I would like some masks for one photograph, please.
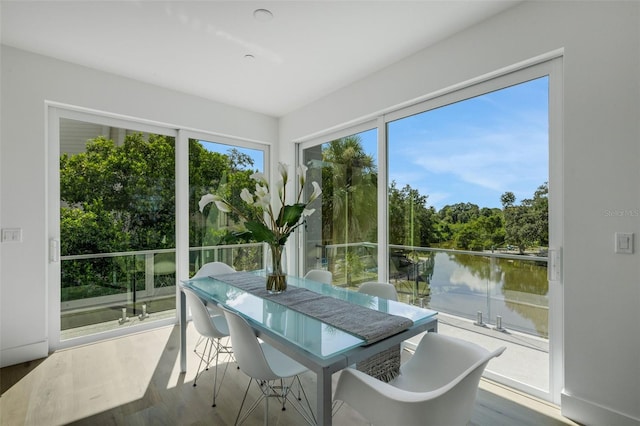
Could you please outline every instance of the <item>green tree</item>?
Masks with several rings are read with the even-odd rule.
[[[126,135],[120,146],[104,135],[87,141],[85,152],[74,154],[62,154],[60,161],[61,215],[61,255],[70,255],[121,252],[175,247],[175,142],[173,138],[154,134],[131,133]],[[205,218],[198,210],[198,199],[212,188],[218,188],[222,182],[228,182],[227,189],[235,194],[251,183],[253,160],[247,155],[231,148],[228,155],[206,150],[199,141],[191,139],[189,143],[190,223],[190,242],[192,246],[202,243],[210,232],[223,234],[228,231],[208,227]],[[109,260],[105,258],[83,262],[66,263],[63,273],[63,287],[98,285],[105,288],[124,285],[136,271],[144,270],[144,265],[132,265],[117,257]]]
[[[475,204],[466,202],[468,203],[459,203],[445,206],[437,213],[440,219],[451,224],[462,224],[467,223],[480,216],[480,208]]]
[[[456,247],[465,250],[475,250],[480,251],[495,247],[503,242],[505,237],[503,226],[503,221],[501,212],[493,212],[489,209],[483,209],[485,213],[491,214],[488,216],[482,215],[460,226],[455,234]]]
[[[388,198],[389,196],[389,242],[392,244],[415,246],[429,247],[435,239],[435,232],[433,226],[436,218],[434,209],[426,206],[427,202],[428,196],[420,194],[418,190],[414,189],[407,185],[400,189],[397,188],[395,181],[392,181],[389,187]]]
[[[374,158],[364,151],[361,140],[358,134],[334,140],[322,146],[322,159],[323,163],[322,172],[322,236],[323,244],[338,244],[367,241],[377,242],[377,171]],[[343,272],[348,283],[352,282],[351,277],[361,269],[351,248],[345,248],[344,255],[340,260],[343,265]]]
[[[326,165],[323,169],[323,193],[322,197],[323,223],[323,239],[332,244],[336,244],[368,240],[377,241],[377,222],[375,218],[377,210],[377,169],[373,157],[365,152],[359,136],[354,135],[329,142],[323,149],[322,154],[323,161]]]
[[[127,240],[129,250],[175,247],[175,181],[174,177],[175,161],[173,138],[160,135],[149,135],[147,139],[140,133],[126,135],[122,146],[117,146],[113,141],[101,136],[89,141],[85,152],[72,155],[65,154],[61,156],[60,173],[61,200],[65,208],[82,210],[91,205],[94,212],[98,206],[108,213],[112,222],[119,224],[121,232],[127,235],[115,238],[113,243],[101,242],[102,249],[108,252],[123,250],[122,242]],[[84,242],[73,236],[79,234],[68,229],[69,235],[62,234],[63,241],[68,241],[62,254],[76,254]],[[95,235],[97,241],[101,235]]]
[[[521,201],[520,206],[515,204],[516,199],[514,194],[510,192],[504,193],[501,197],[504,212],[505,224],[506,242],[517,247],[522,255],[528,247],[548,245],[548,184],[546,183],[538,187],[534,194],[532,199],[525,199]]]
[[[242,212],[248,213],[251,208],[239,198],[239,194],[243,188],[254,188],[255,182],[250,176],[255,172],[253,158],[233,148],[226,154],[209,151],[197,140],[191,139],[189,143],[190,169],[190,212],[192,212],[190,227],[190,246],[206,246],[223,244],[231,242],[231,231],[241,219],[235,214],[231,214],[221,217],[219,211],[211,205],[206,206],[202,215],[199,211],[199,201],[202,196],[209,193],[216,193],[229,200],[235,208]],[[223,218],[228,219],[220,223]],[[240,242],[237,238],[234,242]]]

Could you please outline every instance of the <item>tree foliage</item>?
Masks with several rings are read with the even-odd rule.
[[[101,136],[89,141],[85,152],[73,155],[63,154],[60,161],[61,214],[65,225],[62,230],[63,254],[76,254],[93,250],[93,253],[175,247],[175,159],[173,138],[159,135],[149,135],[147,139],[140,132],[126,135],[123,145],[118,146],[111,140]],[[92,214],[104,224],[111,223],[106,229],[117,235],[105,240],[104,229],[86,225]],[[86,238],[90,229],[96,230],[96,235],[89,239],[73,237],[84,233]],[[77,218],[74,222],[64,218]]]
[[[151,134],[133,133],[127,135],[120,146],[104,135],[88,141],[85,153],[61,156],[60,165],[62,255],[70,255],[168,248],[175,248],[175,140],[170,137]],[[428,205],[428,196],[407,185],[399,189],[395,181],[388,188],[389,238],[391,244],[428,247],[434,245],[469,250],[485,250],[510,244],[516,246],[522,254],[528,247],[548,245],[548,188],[546,183],[538,188],[531,199],[524,199],[518,206],[513,192],[505,192],[500,199],[504,209],[488,208],[465,202],[445,206],[438,211]],[[358,135],[332,140],[322,147],[322,244],[337,244],[377,240],[378,171],[373,156],[365,152]],[[251,188],[256,184],[250,177],[255,171],[252,158],[233,148],[226,154],[209,151],[198,140],[189,140],[189,176],[190,246],[201,246],[222,244],[239,218],[231,214],[224,218],[207,206],[203,216],[198,210],[198,200],[205,193],[219,193],[240,211],[252,208],[238,197],[243,188]]]
[[[126,135],[120,146],[104,135],[87,141],[85,152],[74,154],[62,154],[60,161],[61,231],[61,255],[108,253],[175,248],[175,140],[171,137],[153,134],[132,133]],[[220,187],[221,182],[229,183],[224,187],[232,194],[239,193],[242,188],[251,185],[253,159],[233,148],[226,154],[209,151],[199,141],[191,139],[189,143],[189,201],[191,214],[189,239],[191,245],[214,244],[224,239],[225,230],[220,230],[215,226],[207,226],[206,218],[198,212],[198,201],[203,194]],[[126,271],[144,269],[143,265],[115,265],[120,260],[101,258],[86,262],[76,262],[65,266],[63,281],[68,285],[78,285],[100,280],[103,284],[113,281],[126,281]]]
[[[322,160],[324,165],[322,173],[322,209],[323,239],[326,244],[338,244],[359,241],[377,241],[377,170],[373,157],[364,151],[359,136],[354,135],[329,142],[322,150]]]
[[[407,185],[400,189],[397,188],[395,181],[392,181],[389,187],[388,196],[389,200],[388,204],[389,218],[389,240],[391,244],[413,246],[419,246],[428,247],[433,242],[437,241],[436,232],[434,229],[434,223],[437,219],[435,208],[427,206],[428,195],[421,195],[418,190],[414,189]]]
[[[548,185],[546,182],[538,187],[534,194],[532,199],[523,199],[519,205],[515,204],[516,199],[513,193],[507,192],[501,196],[501,200],[503,204],[505,223],[506,241],[518,248],[520,253],[523,253],[527,247],[548,245]]]

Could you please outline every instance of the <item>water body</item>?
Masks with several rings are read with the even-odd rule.
[[[495,324],[497,315],[502,316],[502,327],[542,337],[548,338],[548,292],[547,269],[545,262],[526,260],[516,260],[500,258],[492,258],[473,255],[438,252],[432,254],[428,260],[429,266],[426,276],[430,291],[430,297],[424,300],[426,306],[435,310],[475,320],[479,311],[483,312],[483,322]],[[421,282],[419,286],[419,292],[424,291],[427,283]]]

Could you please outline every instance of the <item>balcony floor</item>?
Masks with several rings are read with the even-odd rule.
[[[440,333],[456,337],[476,343],[489,350],[494,350],[504,345],[508,349],[499,357],[492,360],[486,369],[491,373],[484,375],[497,375],[509,378],[545,392],[549,390],[549,345],[548,340],[510,330],[498,331],[491,325],[481,327],[474,325],[472,321],[455,316],[438,313],[438,328]],[[416,345],[421,336],[419,335],[409,341]]]

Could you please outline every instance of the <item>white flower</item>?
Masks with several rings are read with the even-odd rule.
[[[298,167],[298,171],[299,181],[300,187],[303,187],[306,179],[306,173],[308,169],[308,167],[302,164],[301,163]]]
[[[321,195],[322,191],[319,185],[316,181],[313,181],[312,184],[313,188],[313,192],[310,197],[308,203],[311,203]]]
[[[282,178],[283,185],[285,185],[288,181],[288,165],[280,162],[279,164],[278,162],[278,169],[280,174]]]
[[[228,213],[231,212],[231,208],[230,207],[224,200],[220,199],[216,200],[214,200],[215,203],[217,208],[222,212]]]
[[[262,183],[267,184],[267,180],[264,174],[260,172],[253,173],[250,177],[259,183]]]
[[[278,171],[281,177],[275,184],[278,198],[272,197],[270,186],[264,174],[259,172],[252,174],[251,178],[256,181],[254,194],[247,188],[241,190],[240,197],[243,202],[262,211],[257,213],[254,208],[247,212],[235,207],[227,200],[219,195],[207,194],[202,197],[199,204],[201,212],[207,204],[214,202],[220,212],[233,212],[246,222],[257,222],[263,225],[260,232],[249,232],[260,241],[272,244],[285,242],[294,230],[306,222],[302,219],[313,214],[316,210],[306,208],[309,204],[319,197],[322,191],[318,182],[312,182],[313,192],[307,202],[302,201],[308,168],[301,164],[297,169],[300,187],[295,198],[295,205],[304,207],[301,212],[298,207],[294,209],[286,209],[292,206],[286,204],[286,188],[288,181],[288,166],[284,163],[278,163]],[[287,211],[286,221],[279,216]],[[278,204],[272,206],[272,201]]]
[[[271,200],[271,196],[267,187],[256,184],[256,188],[255,195],[256,197],[255,204],[260,207],[264,209],[268,207]]]
[[[276,188],[278,195],[280,198],[281,200],[284,195],[284,192],[285,184],[282,180],[278,180],[280,181],[276,182]]]
[[[214,196],[211,194],[206,194],[202,196],[199,202],[199,209],[202,213],[204,208],[204,207],[213,201],[214,201]]]
[[[249,205],[253,205],[254,201],[253,195],[251,194],[247,188],[243,188],[241,192],[240,196],[243,201]]]

